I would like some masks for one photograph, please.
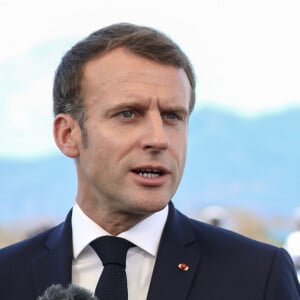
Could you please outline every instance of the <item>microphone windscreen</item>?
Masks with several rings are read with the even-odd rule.
[[[54,284],[47,288],[43,295],[39,296],[37,300],[97,300],[97,299],[91,292],[84,288],[80,287],[70,284],[69,286],[65,287],[59,284]]]

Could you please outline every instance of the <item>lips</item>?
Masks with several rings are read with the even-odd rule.
[[[162,176],[168,173],[169,173],[165,168],[161,167],[137,167],[139,168],[134,168],[132,171],[136,174],[142,177],[147,178],[157,178]]]
[[[140,169],[134,170],[134,172],[140,176],[148,178],[153,178],[161,176],[163,174],[162,170],[156,169],[146,168],[142,168]]]

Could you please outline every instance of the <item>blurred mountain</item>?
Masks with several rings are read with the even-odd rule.
[[[191,119],[189,138],[189,153],[185,175],[182,186],[177,195],[181,202],[186,194],[189,200],[191,208],[196,203],[201,206],[215,203],[225,205],[247,207],[265,213],[290,213],[296,206],[300,205],[300,176],[299,172],[300,162],[300,141],[297,137],[300,129],[300,109],[289,110],[260,117],[245,118],[222,111],[206,109],[201,111]]]
[[[188,158],[184,176],[180,187],[173,200],[179,208],[188,213],[207,205],[217,204],[229,207],[235,206],[252,209],[262,214],[291,214],[296,207],[300,205],[300,140],[298,136],[300,129],[300,109],[295,109],[253,118],[246,118],[224,111],[206,108],[198,111],[193,114],[190,121]],[[37,216],[49,216],[63,217],[73,204],[76,191],[76,179],[74,162],[60,154],[49,157],[41,157],[30,160],[0,160],[0,223]]]

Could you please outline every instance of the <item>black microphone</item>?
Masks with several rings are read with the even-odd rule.
[[[54,284],[52,285],[46,289],[43,295],[38,297],[37,300],[98,300],[98,298],[94,296],[93,295],[90,291],[84,288],[76,286],[71,284],[66,287],[64,287],[60,284]]]

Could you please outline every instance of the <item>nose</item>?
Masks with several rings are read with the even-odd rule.
[[[163,120],[160,115],[156,116],[152,116],[146,119],[145,129],[142,134],[141,143],[143,149],[152,151],[153,152],[158,152],[167,150],[169,147],[169,139]]]

